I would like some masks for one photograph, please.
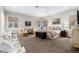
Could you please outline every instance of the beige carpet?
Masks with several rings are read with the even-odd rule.
[[[26,50],[26,53],[70,53],[79,52],[79,49],[72,48],[71,43],[71,39],[69,38],[60,38],[51,40],[43,39],[43,40],[35,37],[32,35],[28,35],[30,36],[23,37],[19,37],[19,40],[22,46],[24,46]]]

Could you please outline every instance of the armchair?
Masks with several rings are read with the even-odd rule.
[[[18,27],[17,32],[19,36],[24,36],[28,34],[28,32],[23,28],[19,28]]]

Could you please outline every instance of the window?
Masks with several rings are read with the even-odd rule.
[[[47,20],[37,20],[36,22],[36,26],[39,28],[46,28],[47,26]]]
[[[12,16],[8,16],[8,28],[18,28],[18,19],[19,21],[18,17]]]
[[[39,27],[41,27],[40,21],[37,20],[36,22],[36,26]]]

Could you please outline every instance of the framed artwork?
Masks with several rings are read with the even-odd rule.
[[[60,24],[60,18],[55,18],[57,19],[53,19],[52,24]]]
[[[25,21],[25,26],[31,26],[31,21]]]
[[[8,16],[8,28],[18,28],[19,26],[19,22],[18,24],[19,18],[20,17],[14,16]]]

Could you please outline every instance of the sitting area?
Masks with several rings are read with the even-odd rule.
[[[17,34],[20,36],[26,36],[30,34],[34,34],[34,29],[33,28],[25,29],[23,26],[22,28],[18,28],[17,30]]]
[[[20,36],[25,36],[29,33],[23,28],[18,28],[17,30],[17,34]]]

